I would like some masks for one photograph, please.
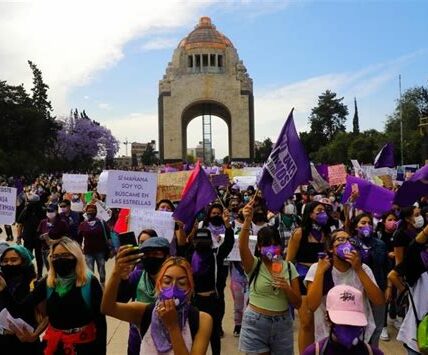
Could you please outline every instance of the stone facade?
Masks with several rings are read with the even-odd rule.
[[[214,28],[209,18],[203,16],[195,29],[185,38],[181,42],[174,52],[172,60],[168,65],[165,75],[159,84],[159,148],[161,161],[169,162],[182,160],[186,155],[186,134],[187,126],[191,120],[204,114],[211,114],[222,118],[228,126],[229,136],[229,154],[232,160],[252,160],[254,156],[254,110],[252,80],[249,76],[243,63],[239,58],[236,50],[228,39]]]

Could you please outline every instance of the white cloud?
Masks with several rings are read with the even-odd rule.
[[[111,110],[112,107],[111,106],[109,103],[99,103],[98,106],[99,109],[104,110],[109,110],[107,111]]]
[[[91,80],[98,72],[110,67],[122,59],[124,45],[131,40],[162,30],[169,30],[182,26],[191,26],[199,16],[199,11],[211,4],[211,0],[197,1],[123,1],[119,2],[93,1],[41,1],[31,3],[0,3],[0,78],[14,84],[24,83],[27,87],[31,86],[31,72],[26,62],[29,58],[42,70],[45,80],[50,86],[50,95],[55,111],[59,114],[68,110],[67,95],[74,87],[83,85]]]
[[[179,41],[178,39],[174,38],[155,38],[148,41],[141,46],[142,51],[158,50],[167,49],[176,47]]]

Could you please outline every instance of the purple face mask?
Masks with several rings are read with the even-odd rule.
[[[346,261],[345,255],[350,253],[355,250],[356,250],[354,246],[348,241],[344,243],[339,245],[336,250],[336,255],[341,259],[345,261]]]
[[[422,251],[421,250],[420,255],[421,259],[425,267],[425,269],[427,269],[428,271],[428,250],[426,249]]]
[[[271,245],[267,246],[261,247],[261,255],[271,260],[273,259],[273,257],[281,254],[281,247],[277,245]]]
[[[178,306],[185,303],[187,299],[187,293],[175,285],[170,287],[162,289],[159,296],[162,301],[170,299],[174,299],[176,306]]]
[[[328,220],[328,216],[326,212],[322,212],[318,214],[317,214],[315,218],[316,223],[320,226],[325,226],[327,224]]]
[[[363,238],[367,238],[371,236],[373,232],[373,227],[370,225],[366,225],[362,227],[359,227],[358,230],[358,234]]]
[[[345,325],[333,325],[333,333],[337,339],[338,342],[342,345],[348,349],[358,344],[360,335],[362,334],[363,328],[361,327]]]

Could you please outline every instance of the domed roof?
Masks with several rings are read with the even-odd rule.
[[[210,17],[201,17],[198,24],[192,32],[179,43],[179,48],[183,48],[187,50],[195,48],[218,48],[223,49],[227,47],[233,47],[232,42],[228,38],[218,31],[217,31],[215,26],[212,23]]]

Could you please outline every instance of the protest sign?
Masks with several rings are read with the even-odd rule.
[[[88,191],[88,175],[82,174],[63,174],[62,177],[62,185],[63,191],[74,193],[84,193]]]
[[[233,248],[225,260],[230,261],[241,261],[241,259],[239,251],[239,236],[235,234],[235,240]],[[253,255],[254,255],[255,250],[257,242],[257,236],[249,236],[249,247]],[[224,236],[225,235],[221,235],[221,243],[223,242]]]
[[[313,164],[311,164],[311,171],[312,177],[311,184],[318,193],[320,193],[328,189],[329,188],[329,184],[323,179]]]
[[[229,182],[229,178],[227,174],[219,174],[215,175],[209,175],[210,181],[213,186],[213,187],[224,186],[228,186]]]
[[[107,194],[107,189],[108,171],[106,170],[102,172],[101,173],[98,178],[97,188],[97,192],[101,194]]]
[[[339,165],[328,166],[328,181],[331,187],[332,186],[344,184],[346,183],[346,181],[347,173],[344,165],[342,164],[337,164]]]
[[[102,220],[106,222],[111,219],[111,210],[107,209],[98,201],[95,204],[97,208],[97,218]]]
[[[257,181],[257,177],[255,176],[237,176],[233,178],[233,182],[236,183],[234,184],[240,188],[240,190],[245,190],[250,186],[255,186]]]
[[[139,209],[132,209],[128,221],[129,231],[133,231],[137,236],[142,230],[147,229],[151,229],[155,230],[158,236],[166,238],[171,242],[174,235],[175,226],[175,222],[172,216],[172,212],[156,211],[145,210]]]
[[[15,223],[16,208],[17,196],[17,189],[10,187],[0,187],[0,224],[10,225]]]
[[[164,199],[168,199],[172,201],[177,201],[181,199],[181,194],[184,187],[192,171],[181,171],[179,172],[175,172],[159,174],[158,176],[157,197],[157,201]]]
[[[156,201],[157,174],[153,173],[138,172],[128,171],[112,170],[108,172],[106,205],[111,208],[135,208],[150,209],[155,210]]]

